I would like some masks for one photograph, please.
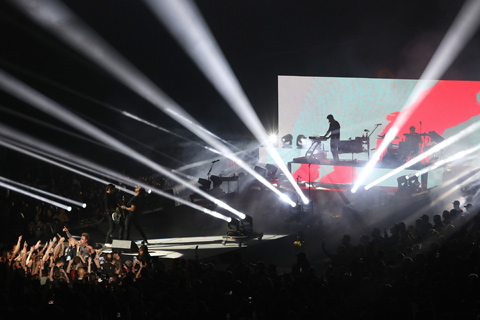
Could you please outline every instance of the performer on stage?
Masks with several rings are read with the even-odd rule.
[[[422,139],[420,134],[416,133],[416,128],[413,126],[409,127],[410,133],[406,134],[404,134],[405,138],[404,144],[403,144],[401,152],[406,160],[410,157],[415,157],[419,155],[420,153],[420,146],[422,143]]]
[[[339,161],[338,150],[340,138],[340,127],[341,129],[339,122],[334,119],[333,115],[329,114],[327,118],[329,122],[330,123],[329,128],[325,135],[326,139],[330,138],[331,139],[330,146],[333,157],[334,162],[338,162]],[[330,133],[330,136],[327,135]]]
[[[125,235],[122,239],[129,240],[131,226],[134,225],[142,237],[143,239],[142,244],[148,245],[146,236],[139,222],[140,216],[144,209],[144,201],[145,203],[144,195],[144,190],[140,187],[135,188],[135,193],[134,197],[130,199],[126,206],[122,204],[121,208],[127,211],[127,214],[125,220]]]
[[[106,192],[104,196],[104,200],[105,212],[106,218],[109,224],[109,228],[106,235],[105,243],[111,243],[113,238],[113,233],[117,224],[119,224],[119,230],[118,239],[122,239],[125,225],[124,222],[124,218],[119,209],[118,200],[116,194],[116,189],[114,184],[108,184],[106,188]]]

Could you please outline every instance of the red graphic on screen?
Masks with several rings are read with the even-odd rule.
[[[319,173],[320,165],[311,165],[309,169],[309,164],[301,164],[299,169],[292,174],[295,179],[301,181],[317,181],[321,183],[329,183],[348,184],[357,179],[356,167],[340,166],[334,166],[333,171],[328,174],[324,176],[319,180],[320,176]]]
[[[441,137],[445,130],[458,125],[466,121],[480,113],[480,104],[478,103],[477,96],[480,90],[480,83],[471,81],[438,81],[435,86],[431,88],[428,94],[412,113],[408,121],[401,127],[396,139],[391,142],[400,145],[405,139],[410,131],[410,127],[414,125],[416,133],[422,134],[422,148],[427,147],[439,137],[435,133]],[[403,111],[398,111],[389,114],[386,119],[390,123],[382,130],[381,135],[387,134],[395,120]],[[377,148],[381,145],[382,139],[377,139]]]
[[[428,94],[412,113],[408,121],[402,126],[397,134],[398,138],[392,141],[390,151],[394,157],[400,157],[402,152],[399,152],[400,146],[405,143],[405,138],[410,131],[411,126],[415,126],[415,132],[421,134],[422,139],[419,152],[426,150],[432,145],[441,141],[443,132],[448,129],[456,126],[480,114],[480,105],[477,99],[480,89],[480,83],[473,81],[438,81],[430,90]],[[344,184],[352,183],[356,180],[357,176],[355,167],[335,166],[333,171],[325,176],[320,178],[319,182]],[[302,164],[300,168],[292,174],[296,179],[299,174],[302,181],[307,181],[309,176],[309,169],[308,164]],[[396,118],[404,111],[397,111],[389,114],[386,118],[389,124],[385,126],[380,135],[385,135],[391,127]],[[310,181],[316,181],[319,177],[319,172],[312,167],[310,174]],[[377,139],[376,144],[378,149],[383,139]]]
[[[324,183],[350,184],[351,183],[357,179],[357,176],[356,167],[340,166],[334,166],[334,170],[328,174],[322,177],[319,182]]]
[[[319,172],[320,166],[318,165],[310,165],[310,167],[309,168],[309,164],[301,164],[299,169],[297,170],[292,174],[293,178],[299,181],[316,181],[319,177]]]

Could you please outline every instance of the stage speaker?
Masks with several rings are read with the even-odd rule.
[[[136,253],[140,250],[139,249],[135,242],[134,242],[130,240],[123,240],[113,239],[112,244],[112,250],[115,250],[123,252],[132,253]]]

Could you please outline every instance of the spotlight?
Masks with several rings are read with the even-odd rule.
[[[267,171],[267,169],[257,166],[255,166],[254,169],[255,173],[256,172],[263,177],[266,177]]]
[[[307,138],[307,137],[301,134],[302,135],[298,135],[296,140],[296,144],[297,148],[301,149],[303,146]]]
[[[211,186],[211,181],[209,180],[204,179],[200,178],[199,177],[198,183],[201,185],[201,189],[205,191],[205,190],[209,190]]]
[[[405,187],[408,185],[408,180],[406,176],[404,175],[397,178],[398,187],[400,187],[398,188]]]
[[[87,204],[85,203],[83,203],[82,207],[85,208],[87,207]]]
[[[274,165],[270,164],[266,164],[267,175],[268,174],[270,176],[275,176],[276,172],[277,174],[278,168]]]
[[[282,146],[285,147],[291,147],[293,139],[293,136],[290,134],[288,134],[282,137]]]
[[[408,178],[408,185],[411,186],[415,186],[419,183],[418,178],[416,175],[414,175],[410,177],[406,177]]]
[[[269,134],[268,138],[271,144],[272,143],[274,145],[276,145],[277,141],[277,135],[275,134]]]

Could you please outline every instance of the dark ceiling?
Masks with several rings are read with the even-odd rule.
[[[268,130],[275,130],[277,123],[277,75],[337,77],[386,77],[418,79],[462,6],[463,1],[436,0],[368,1],[325,0],[319,1],[276,0],[204,0],[195,2],[264,126]],[[192,140],[199,141],[191,133],[116,80],[97,65],[30,20],[7,1],[0,3],[0,67],[4,70],[143,153],[153,157],[152,151],[137,142],[173,156],[178,139],[170,134],[143,125],[111,110],[109,106],[130,112]],[[63,3],[207,129],[231,141],[249,140],[253,137],[228,105],[141,0],[70,0]],[[70,136],[34,123],[11,112],[23,114],[74,131],[67,125],[53,119],[5,92],[0,91],[0,121],[55,144],[76,150],[83,155],[105,156],[100,149]],[[461,53],[444,75],[444,79],[478,80],[478,31],[476,36]],[[167,166],[176,166],[171,158],[156,155],[155,160]]]

